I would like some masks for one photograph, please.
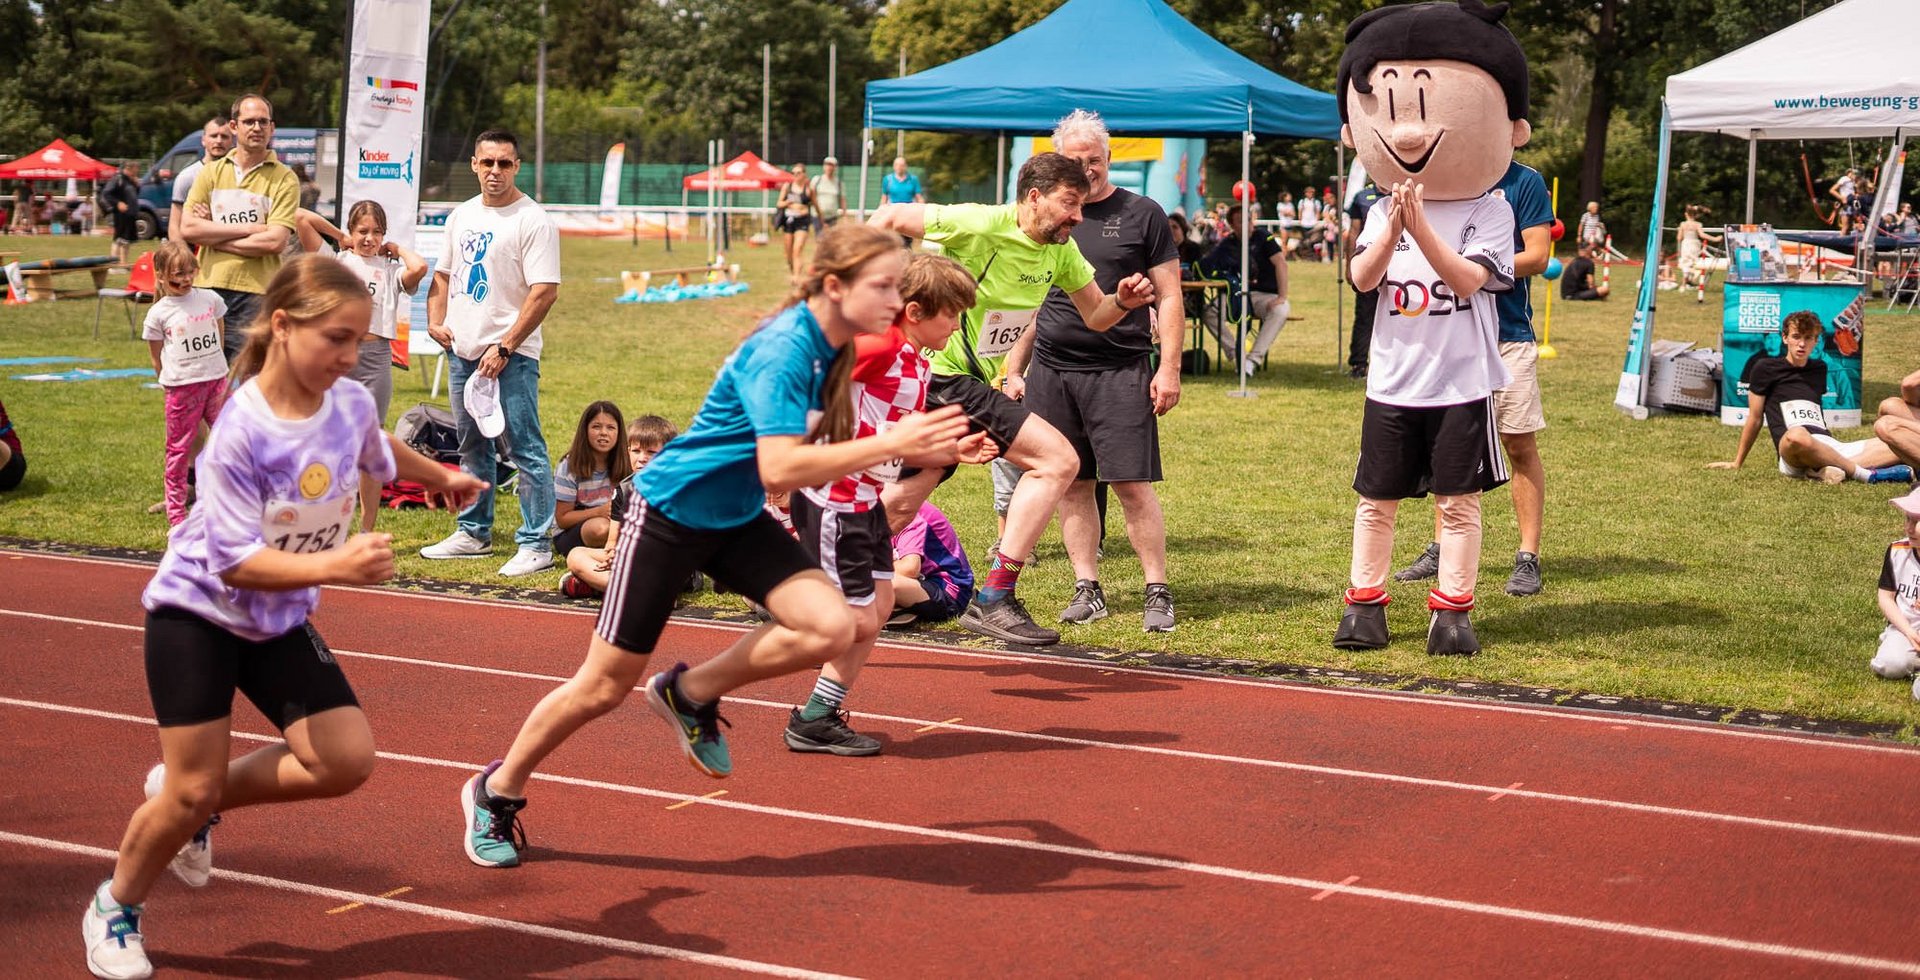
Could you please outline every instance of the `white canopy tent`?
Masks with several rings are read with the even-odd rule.
[[[1746,222],[1753,222],[1754,172],[1758,141],[1767,139],[1892,138],[1895,144],[1882,173],[1897,159],[1907,134],[1920,129],[1920,61],[1863,56],[1862,37],[1911,37],[1920,34],[1920,3],[1915,0],[1846,0],[1719,58],[1668,78],[1662,109],[1655,198],[1650,216],[1646,260],[1629,347],[1615,402],[1625,412],[1644,419],[1656,283],[1652,271],[1659,261],[1671,132],[1715,132],[1749,141]],[[1878,183],[1880,196],[1895,192],[1884,178]],[[1871,251],[1873,236],[1863,235],[1861,248]],[[1872,214],[1880,214],[1883,202],[1877,199]]]

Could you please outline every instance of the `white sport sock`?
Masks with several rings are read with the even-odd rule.
[[[1856,464],[1853,468],[1851,478],[1860,482],[1869,482],[1872,470]]]

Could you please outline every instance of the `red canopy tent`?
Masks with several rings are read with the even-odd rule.
[[[35,153],[0,164],[0,178],[35,180],[68,179],[103,180],[112,176],[118,168],[93,159],[74,149],[62,139],[56,139]]]
[[[683,177],[683,189],[695,191],[716,190],[723,191],[764,190],[780,186],[792,180],[793,174],[769,164],[748,150],[724,164],[716,171],[710,168]]]

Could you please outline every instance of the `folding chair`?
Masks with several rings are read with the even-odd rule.
[[[129,269],[128,282],[126,288],[102,288],[97,291],[96,302],[96,317],[94,325],[94,338],[98,341],[101,313],[104,301],[109,298],[121,299],[133,339],[139,339],[140,331],[134,320],[133,312],[136,305],[155,302],[157,285],[152,252],[141,254]]]

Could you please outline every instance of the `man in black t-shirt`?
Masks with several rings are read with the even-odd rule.
[[[1378,290],[1356,291],[1349,359],[1349,376],[1355,378],[1364,378],[1368,372],[1371,340],[1376,311]],[[1365,187],[1356,193],[1346,213],[1352,220],[1344,237],[1342,246],[1349,261],[1352,257],[1353,243],[1364,224],[1367,214],[1375,202],[1384,195],[1370,179]]]
[[[1824,326],[1816,313],[1801,311],[1789,314],[1780,326],[1784,356],[1763,356],[1748,361],[1740,382],[1748,388],[1749,406],[1734,460],[1708,463],[1710,469],[1736,469],[1743,465],[1763,419],[1777,451],[1780,471],[1786,475],[1836,484],[1850,478],[1865,482],[1879,482],[1903,475],[1897,472],[1876,475],[1875,470],[1899,462],[1886,444],[1875,438],[1842,443],[1828,431],[1821,402],[1827,390],[1827,362],[1812,356],[1824,336]]]
[[[1033,329],[1008,356],[1005,389],[1065,435],[1079,456],[1079,471],[1059,506],[1062,536],[1076,578],[1074,597],[1060,616],[1061,622],[1086,623],[1109,615],[1097,576],[1101,522],[1095,497],[1095,481],[1107,483],[1124,508],[1129,536],[1146,580],[1142,626],[1149,632],[1173,631],[1175,622],[1166,564],[1164,517],[1153,483],[1162,479],[1157,419],[1179,403],[1184,321],[1177,246],[1164,211],[1154,200],[1114,186],[1109,179],[1110,154],[1107,130],[1097,114],[1077,110],[1061,120],[1052,136],[1056,151],[1085,167],[1091,187],[1082,205],[1083,220],[1071,231],[1074,242],[1095,270],[1100,289],[1111,291],[1124,277],[1145,273],[1155,287],[1158,338],[1148,308],[1135,309],[1105,333],[1087,329],[1074,302],[1058,288],[1051,290]]]
[[[1229,363],[1238,365],[1242,374],[1250,374],[1256,362],[1262,362],[1289,314],[1286,260],[1282,244],[1264,229],[1253,226],[1247,260],[1253,269],[1249,297],[1253,315],[1262,323],[1249,352],[1239,351],[1237,323],[1219,323],[1212,306],[1202,321],[1218,339]],[[1229,208],[1226,217],[1227,232],[1201,262],[1207,276],[1240,275],[1240,206]],[[1234,302],[1238,302],[1237,285]]]
[[[1606,299],[1610,291],[1609,286],[1594,284],[1594,268],[1591,246],[1583,245],[1578,248],[1577,257],[1568,264],[1563,274],[1561,285],[1562,299],[1572,301],[1589,301]]]

